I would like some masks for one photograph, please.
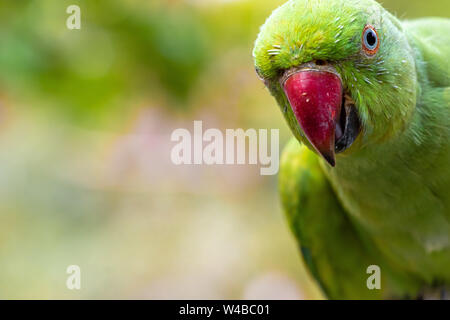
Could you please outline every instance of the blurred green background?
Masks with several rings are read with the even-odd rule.
[[[259,176],[259,166],[174,166],[170,160],[170,134],[176,127],[192,130],[193,120],[203,120],[204,127],[227,128],[280,128],[281,147],[291,136],[274,101],[254,74],[251,52],[259,27],[272,10],[285,1],[255,0],[153,0],[101,1],[23,0],[0,2],[0,299],[25,298],[102,298],[164,299],[169,298],[207,299],[276,298],[300,299],[322,298],[305,270],[283,217],[276,193],[276,176]],[[384,5],[400,17],[449,16],[449,0],[385,0]],[[71,3],[81,6],[82,30],[68,30],[66,9]],[[68,290],[66,268],[73,263],[81,267],[81,290]]]

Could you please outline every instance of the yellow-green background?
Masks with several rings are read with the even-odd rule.
[[[63,1],[59,0],[0,1],[0,299],[25,298],[149,298],[225,298],[321,298],[320,293],[305,271],[282,215],[277,197],[275,176],[260,176],[258,166],[174,166],[170,160],[170,133],[180,126],[192,130],[193,120],[203,120],[204,127],[227,128],[280,128],[281,146],[288,140],[289,132],[273,100],[256,77],[252,66],[251,49],[259,27],[274,8],[284,1],[254,0],[241,1],[199,0]],[[431,15],[449,16],[450,2],[443,0],[385,0],[384,5],[399,16],[409,18]],[[66,267],[73,264],[81,266],[81,291],[71,291],[66,288]],[[66,29],[67,5],[79,4],[82,15],[82,30]]]

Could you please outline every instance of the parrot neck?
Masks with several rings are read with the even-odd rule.
[[[374,226],[372,219],[380,219],[379,212],[394,212],[407,215],[416,210],[418,215],[421,208],[430,203],[424,203],[435,197],[445,199],[448,187],[443,177],[446,173],[441,171],[450,163],[450,128],[448,128],[448,119],[450,119],[450,110],[443,99],[436,99],[436,91],[422,87],[422,96],[417,100],[423,102],[416,106],[414,113],[408,127],[403,132],[393,139],[377,144],[372,144],[350,154],[338,156],[336,160],[336,165],[333,169],[323,161],[322,166],[338,196],[346,208],[364,223]],[[417,197],[418,194],[425,194],[429,196]],[[410,201],[407,206],[404,201]]]

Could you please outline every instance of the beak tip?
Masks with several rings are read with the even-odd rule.
[[[331,167],[335,167],[335,160],[334,153],[329,153],[331,154],[326,153],[322,153],[323,158],[324,158]]]

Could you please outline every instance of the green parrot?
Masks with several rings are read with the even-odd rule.
[[[373,0],[291,0],[274,11],[261,28],[253,52],[256,71],[277,102],[294,136],[282,153],[279,182],[282,203],[291,229],[298,242],[305,264],[329,299],[395,299],[448,298],[450,285],[450,19],[431,18],[402,22]]]

